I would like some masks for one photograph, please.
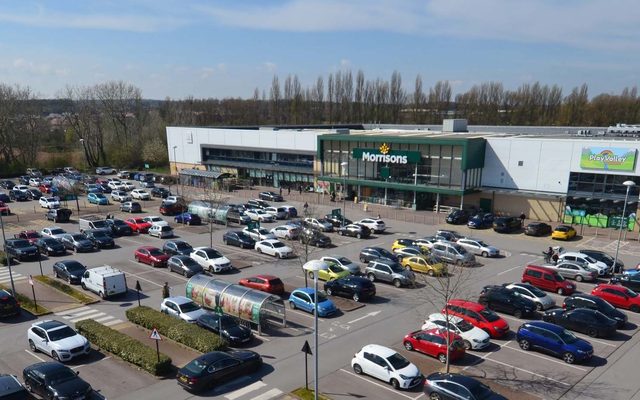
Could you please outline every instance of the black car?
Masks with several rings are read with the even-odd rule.
[[[620,259],[616,260],[615,268],[613,268],[614,262],[614,257],[612,257],[608,254],[602,251],[589,249],[580,249],[579,252],[585,254],[598,261],[605,263],[611,272],[615,274],[621,273],[624,269],[624,263]]]
[[[177,383],[187,390],[194,392],[200,391],[236,378],[259,370],[262,365],[262,359],[258,353],[247,350],[236,350],[227,352],[217,351],[204,354],[193,360],[180,369],[177,374]]]
[[[58,362],[41,362],[26,367],[23,371],[23,379],[25,387],[31,392],[37,394],[44,399],[91,399],[93,390],[89,384],[78,376],[78,373],[70,368]]]
[[[4,374],[0,374],[0,400],[17,400],[34,399],[19,381],[16,376],[12,375]]]
[[[324,219],[330,222],[331,222],[335,229],[336,228],[348,225],[353,223],[353,221],[341,215],[325,214]]]
[[[65,246],[61,242],[56,239],[47,237],[41,237],[43,238],[38,238],[34,244],[37,247],[41,254],[46,254],[47,256],[58,255],[66,255],[67,252]]]
[[[133,229],[122,220],[118,219],[106,219],[105,221],[110,228],[112,233],[117,236],[129,236],[133,234]]]
[[[232,317],[228,315],[206,313],[202,315],[196,320],[196,324],[221,336],[230,344],[236,346],[248,343],[252,340],[253,334],[250,328],[241,325]]]
[[[610,279],[609,284],[616,284],[621,285],[635,292],[640,291],[640,274],[626,275],[622,275],[618,274],[620,275],[615,275]]]
[[[543,321],[553,323],[573,331],[584,333],[592,337],[609,337],[615,334],[616,330],[617,322],[613,319],[606,316],[602,313],[596,310],[585,308],[579,308],[571,310],[555,309],[547,311],[543,316]]]
[[[73,212],[67,208],[60,208],[56,209],[49,209],[46,213],[46,219],[56,222],[64,223],[69,222],[71,216]]]
[[[38,200],[44,195],[39,190],[34,188],[31,188],[26,191],[26,193],[27,195],[30,200]]]
[[[115,248],[115,242],[112,236],[111,237],[111,232],[104,229],[93,229],[89,230],[85,230],[84,233],[88,239],[92,242],[95,247],[100,249],[107,248]]]
[[[321,247],[326,247],[331,245],[331,239],[326,235],[316,230],[308,228],[303,229],[299,235],[299,239],[302,244],[307,244],[312,246]]]
[[[223,234],[223,241],[226,245],[230,245],[235,246],[242,248],[254,248],[256,241],[249,236],[245,233],[241,231],[228,231]]]
[[[77,252],[92,252],[95,248],[93,243],[82,233],[68,233],[62,235],[60,240],[63,245],[68,249]]]
[[[151,189],[150,193],[152,197],[156,197],[164,199],[171,195],[171,193],[168,189],[161,187],[155,187]]]
[[[194,260],[187,255],[174,255],[167,260],[167,267],[170,271],[179,273],[180,274],[187,278],[189,278],[197,274],[204,272],[203,267]]]
[[[532,236],[545,236],[551,234],[552,230],[551,226],[545,223],[541,222],[534,222],[527,225],[524,230],[525,235]]]
[[[492,227],[494,219],[493,214],[489,213],[479,213],[470,218],[467,224],[468,227],[474,229],[481,229],[488,228]]]
[[[24,192],[20,190],[12,190],[9,192],[9,196],[10,200],[15,201],[28,201],[29,197],[26,192]]]
[[[165,254],[172,255],[186,255],[186,256],[190,255],[193,250],[193,248],[190,244],[185,241],[181,240],[168,240],[163,244],[162,250]]]
[[[503,286],[492,285],[490,286],[485,286],[481,292],[478,301],[478,303],[495,311],[499,311],[514,315],[516,318],[520,318],[533,315],[536,309],[536,304],[531,300],[523,297],[517,292],[512,289],[507,288]]]
[[[32,245],[28,240],[22,239],[6,239],[5,246],[7,255],[19,261],[34,259],[37,259],[41,256],[36,246]]]
[[[511,216],[512,217],[501,217],[494,219],[493,228],[494,231],[500,233],[508,233],[516,231],[521,229],[522,222],[520,218]]]
[[[468,222],[469,218],[469,213],[465,210],[454,210],[448,214],[446,218],[446,222],[450,224],[463,224]]]
[[[616,321],[618,329],[623,328],[627,321],[627,315],[617,309],[604,299],[593,295],[581,293],[575,293],[564,298],[564,302],[562,308],[569,310],[580,308],[586,308],[599,311],[606,316]]]
[[[0,181],[0,187],[4,189],[11,190],[15,185],[15,183],[10,180],[4,180]]]
[[[57,262],[53,265],[53,272],[55,277],[66,281],[71,284],[80,284],[82,277],[87,268],[81,263],[75,260],[64,260]]]
[[[107,193],[107,194],[112,192],[112,190],[108,185],[107,183],[100,183],[99,186],[100,190],[101,188],[102,193]]]
[[[30,175],[26,175],[18,177],[18,180],[19,184],[24,185],[28,185],[31,177]]]
[[[354,301],[358,302],[362,300],[366,301],[375,296],[376,292],[375,284],[368,279],[363,277],[351,276],[340,278],[331,281],[327,281],[324,285],[325,292],[330,296],[339,296],[353,299]]]
[[[282,202],[284,198],[280,195],[274,192],[260,192],[259,195],[259,199],[261,200],[265,200],[277,202]]]
[[[7,203],[8,203],[12,201],[10,197],[10,196],[5,193],[0,193],[0,202]]]
[[[464,375],[452,373],[449,374],[437,372],[430,375],[426,378],[424,387],[425,393],[429,399],[466,400],[507,400],[507,398],[494,392],[487,386],[475,379]]]
[[[21,311],[20,305],[16,300],[13,295],[5,290],[0,289],[0,317],[8,317],[20,315]]]
[[[368,238],[371,234],[371,230],[367,226],[360,224],[348,224],[348,225],[337,228],[336,231],[339,235],[343,236],[344,235],[359,238],[357,239],[364,238]]]
[[[379,247],[366,247],[361,250],[359,257],[360,261],[364,263],[368,263],[372,260],[382,259],[382,260],[395,262],[397,261],[397,257],[386,249]]]

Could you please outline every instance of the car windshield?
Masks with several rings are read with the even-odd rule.
[[[629,289],[625,289],[625,294],[629,297],[634,298],[638,296],[639,295],[635,292]]]
[[[536,287],[532,286],[531,287],[527,287],[527,291],[528,290],[536,297],[545,297],[546,295],[542,290]]]
[[[29,241],[25,240],[14,240],[13,242],[13,246],[17,248],[20,248],[29,247],[30,245]]]
[[[390,263],[389,266],[393,272],[397,273],[401,273],[405,270],[397,263]]]
[[[337,260],[343,265],[347,265],[353,263],[348,258],[344,257],[341,257]]]
[[[44,238],[46,239],[42,239],[42,241],[45,245],[50,246],[54,246],[59,244],[60,243],[58,240],[51,238]]]
[[[266,235],[270,233],[266,228],[259,228],[257,231],[259,234]]]
[[[64,264],[69,272],[84,271],[85,269],[85,267],[81,264],[79,262],[73,261],[72,262],[68,262]]]
[[[76,234],[72,235],[72,236],[75,241],[87,240],[85,239],[87,239],[85,235],[83,234]]]
[[[107,238],[109,237],[106,232],[102,231],[96,231],[91,234],[96,238]]]
[[[219,258],[223,257],[221,253],[214,249],[206,249],[205,252],[208,258],[212,259],[213,258]]]
[[[63,368],[65,369],[61,369],[48,377],[48,381],[50,385],[55,385],[76,378],[77,376],[74,371],[68,368]]]
[[[558,334],[565,343],[570,344],[576,342],[578,339],[574,334],[569,331],[565,329],[564,329]]]
[[[458,329],[462,332],[466,332],[471,330],[473,329],[473,325],[470,323],[464,320],[460,320],[456,325]]]
[[[484,242],[480,240],[476,241],[479,246],[485,247],[489,247],[489,245]]]
[[[54,235],[66,233],[65,232],[63,229],[59,228],[60,229],[52,229],[50,230],[50,234]]]
[[[182,259],[181,260],[184,266],[189,268],[192,269],[199,269],[200,267],[200,265],[194,260],[189,257],[186,257]]]
[[[478,383],[478,385],[468,388],[472,394],[474,398],[479,400],[490,399],[494,393],[489,387],[481,383]]]
[[[186,242],[176,242],[175,244],[177,249],[181,250],[186,249],[190,249],[193,247]]]
[[[229,329],[234,327],[238,325],[237,324],[234,319],[228,316],[223,316],[220,321],[220,325],[222,329]]]
[[[157,256],[164,255],[164,254],[161,250],[157,248],[152,248],[154,249],[149,249],[149,254],[155,256]]]
[[[285,247],[285,244],[281,242],[273,242],[272,244],[273,248],[281,248]]]
[[[318,302],[319,303],[321,303],[328,299],[327,298],[325,294],[323,292],[319,291],[317,292]],[[310,293],[310,296],[313,302],[314,297],[314,293]]]
[[[125,226],[127,225],[124,221],[120,220],[114,220],[113,223],[114,225],[119,226]]]
[[[379,252],[381,256],[391,259],[394,259],[394,255],[385,249],[380,249]]]
[[[500,318],[496,313],[490,310],[485,308],[486,309],[483,309],[480,313],[487,321],[492,322],[498,321]]]
[[[198,374],[202,372],[203,370],[207,368],[207,364],[204,361],[204,359],[198,358],[185,365],[185,367],[184,368],[190,372],[194,374]]]
[[[190,302],[182,304],[179,306],[182,313],[190,313],[188,312],[196,311],[200,309],[200,306],[193,302]]]
[[[410,362],[401,355],[397,353],[396,353],[386,359],[390,363],[394,370],[399,370],[404,368],[410,364]]]
[[[67,326],[65,326],[65,327],[51,331],[47,332],[50,340],[52,341],[56,341],[70,337],[76,336],[77,334],[73,329]]]

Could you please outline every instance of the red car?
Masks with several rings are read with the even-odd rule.
[[[9,206],[7,206],[4,202],[0,201],[0,214],[6,215],[10,215],[11,212]]]
[[[159,208],[159,212],[163,215],[177,215],[187,211],[187,206],[184,205],[179,203],[173,203],[165,204],[163,203]]]
[[[50,184],[41,184],[38,188],[41,193],[47,194],[51,193],[52,189]]]
[[[460,299],[452,299],[447,303],[446,308],[449,314],[460,317],[473,325],[483,330],[489,334],[491,338],[498,338],[503,336],[508,333],[510,329],[508,323],[493,311],[477,303],[472,302]],[[445,308],[441,312],[445,314]]]
[[[640,296],[635,292],[621,285],[607,284],[599,284],[592,290],[591,294],[599,297],[607,301],[616,307],[628,309],[634,312],[640,312]]]
[[[282,281],[278,278],[274,276],[270,275],[257,275],[244,278],[239,281],[239,285],[266,292],[278,295],[284,295],[284,285]]]
[[[167,261],[170,257],[170,256],[162,252],[162,250],[156,247],[148,246],[144,246],[137,249],[134,253],[134,257],[137,262],[148,264],[154,267],[163,267],[167,265]]]
[[[125,220],[124,222],[131,227],[134,232],[143,233],[147,233],[150,227],[151,227],[151,223],[144,221],[142,217],[137,217],[135,218],[130,218]]]
[[[40,237],[41,239],[41,234],[38,232],[34,230],[24,230],[26,231],[22,231],[19,233],[14,235],[15,238],[20,239],[24,239],[29,241],[29,243],[33,245]]]
[[[463,358],[465,354],[465,350],[463,341],[459,335],[451,332],[445,332],[442,330],[436,328],[432,329],[415,331],[408,334],[404,337],[403,343],[405,348],[410,351],[414,350],[428,355],[437,358],[440,362],[445,363],[447,359],[447,333],[449,336],[449,357],[450,361],[454,361]]]

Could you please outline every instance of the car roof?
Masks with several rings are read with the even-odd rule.
[[[550,323],[541,321],[528,321],[530,322],[526,322],[522,325],[531,326],[532,326],[546,329],[556,333],[564,332],[564,328],[555,324]]]
[[[628,289],[625,287],[620,285],[604,283],[599,283],[601,284],[596,284],[594,290],[599,289],[616,289],[621,290]]]
[[[445,380],[457,383],[467,388],[478,386],[479,382],[475,379],[464,375],[456,374],[448,374],[440,372],[437,372],[432,374],[427,377],[428,380]]]
[[[154,246],[142,246],[137,249],[139,250],[143,249],[148,250],[160,250],[160,249]]]
[[[374,353],[384,358],[387,358],[397,353],[396,352],[396,351],[384,346],[379,345],[375,344],[368,344],[363,347],[362,350]]]
[[[302,287],[304,288],[298,288],[293,291],[294,292],[302,292],[310,295],[315,293],[313,288]]]
[[[171,301],[179,305],[180,305],[193,302],[192,300],[184,296],[176,296],[172,297],[169,297],[164,300],[167,301]]]
[[[25,370],[36,370],[46,374],[50,372],[66,369],[70,368],[58,362],[51,362],[44,362],[36,363],[26,367]]]
[[[258,278],[268,280],[279,279],[279,278],[273,275],[263,274],[259,274],[255,275],[247,277],[248,278]]]
[[[39,327],[45,330],[46,331],[53,330],[67,325],[59,321],[53,320],[46,320],[32,324],[32,327]]]
[[[442,313],[433,313],[429,315],[428,319],[431,320],[442,320],[442,321],[446,320],[446,315]],[[460,317],[453,315],[449,315],[449,322],[455,324],[459,323],[460,322],[464,320]]]
[[[280,242],[279,240],[275,239],[265,239],[267,240],[263,240],[258,243],[272,243],[272,244]]]
[[[459,299],[452,299],[447,302],[451,305],[454,305],[477,311],[484,309],[485,307],[478,303],[472,302],[467,300]]]

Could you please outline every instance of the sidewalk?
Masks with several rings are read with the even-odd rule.
[[[44,307],[53,313],[64,311],[84,306],[86,306],[73,298],[55,289],[41,283],[33,279],[37,305]],[[22,279],[22,275],[14,273],[14,281],[16,292],[17,292],[33,300],[33,294],[31,285],[29,283],[28,279]],[[11,288],[10,283],[6,283],[6,287]],[[17,274],[19,279],[15,279]],[[17,268],[13,268],[14,272]]]

